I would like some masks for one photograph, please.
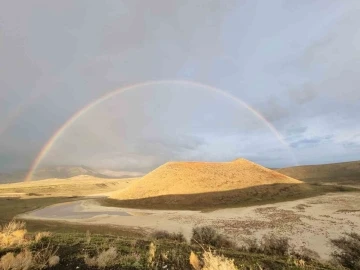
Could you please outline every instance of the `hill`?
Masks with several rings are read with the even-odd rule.
[[[35,181],[23,182],[4,184],[0,184],[0,197],[20,197],[24,198],[35,197],[50,197],[73,196],[82,196],[92,194],[98,194],[110,192],[125,188],[125,187],[129,186],[132,181],[136,180],[135,178],[123,179],[106,179],[85,175],[80,175],[64,179],[53,178]]]
[[[37,169],[33,175],[32,180],[34,181],[48,179],[52,178],[63,179],[72,178],[70,177],[85,175],[100,178],[107,179],[105,178],[114,179],[137,177],[141,176],[143,174],[136,172],[120,171],[116,171],[101,169],[94,169],[83,165],[81,166],[60,166],[46,167]],[[17,171],[10,173],[0,173],[0,184],[7,183],[23,182],[27,174],[27,171],[23,170],[21,171]]]
[[[118,204],[127,205],[133,207],[139,206],[150,207],[155,205],[161,207],[167,208],[173,206],[176,208],[182,206],[186,208],[195,208],[200,205],[206,207],[210,206],[233,205],[249,201],[276,200],[285,197],[295,197],[306,190],[310,190],[309,186],[300,181],[264,167],[244,159],[238,159],[231,162],[170,162],[163,165],[136,181],[127,188],[123,190],[113,193],[110,198],[118,200]]]
[[[360,161],[354,161],[350,162],[336,163],[331,164],[313,165],[298,166],[278,169],[276,171],[285,175],[296,178],[309,183],[327,183],[350,184],[360,184]]]

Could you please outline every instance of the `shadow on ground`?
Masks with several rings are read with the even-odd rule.
[[[304,184],[274,184],[270,185],[264,185],[247,188],[226,191],[191,194],[180,194],[166,195],[146,198],[121,200],[115,199],[98,199],[103,206],[110,206],[134,208],[154,209],[173,210],[211,210],[219,208],[249,206],[293,200],[321,195],[331,192],[337,192],[356,191],[357,189],[348,187],[328,185]]]

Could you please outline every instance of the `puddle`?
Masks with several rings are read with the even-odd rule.
[[[83,201],[78,201],[80,202],[75,202],[59,204],[48,207],[38,210],[31,212],[31,216],[39,218],[45,218],[68,219],[86,219],[94,217],[103,215],[120,216],[132,216],[132,215],[119,209],[118,210],[106,211],[103,210],[99,211],[86,211],[86,207],[83,206]]]

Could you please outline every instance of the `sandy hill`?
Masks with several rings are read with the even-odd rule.
[[[173,205],[195,205],[200,204],[204,206],[225,204],[229,205],[238,203],[245,200],[262,200],[263,198],[272,199],[276,198],[280,194],[286,193],[288,197],[304,189],[302,182],[244,159],[238,159],[231,162],[170,162],[163,165],[131,184],[128,188],[116,192],[111,195],[111,199],[116,199],[121,202],[130,202],[129,206],[147,206],[163,204],[168,206]]]
[[[308,182],[335,182],[341,184],[360,184],[360,161],[354,161],[352,162],[348,162],[328,164],[316,165],[311,165],[291,167],[276,170],[276,171],[291,177],[302,180]]]

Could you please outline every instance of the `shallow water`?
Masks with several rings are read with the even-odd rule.
[[[102,211],[86,211],[86,209],[83,205],[84,201],[79,201],[77,202],[64,203],[51,206],[38,210],[32,212],[31,214],[33,217],[44,218],[68,219],[83,219],[90,218],[102,215],[123,216],[131,216],[129,213],[125,212],[120,209],[116,210],[108,211],[100,210]]]

